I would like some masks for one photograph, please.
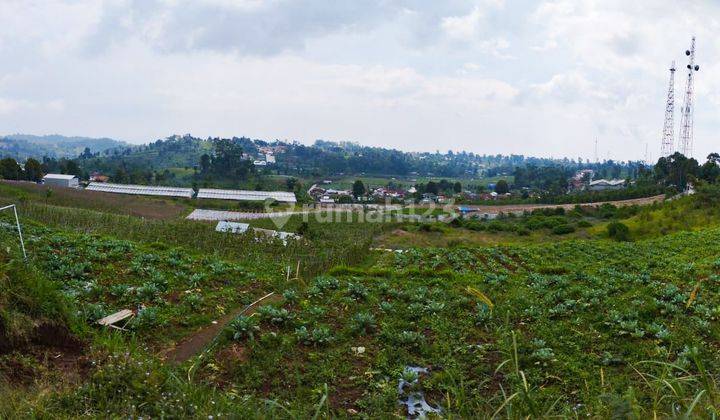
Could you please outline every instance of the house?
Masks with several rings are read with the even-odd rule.
[[[344,196],[342,195],[348,196],[352,193],[348,190],[327,189],[325,192],[326,195],[333,196]]]
[[[69,188],[79,188],[79,181],[77,177],[73,175],[59,174],[48,174],[43,177],[43,184],[50,186]]]
[[[477,212],[477,209],[473,207],[459,206],[458,208],[457,206],[457,211],[462,215],[466,215],[470,213]]]
[[[575,174],[569,181],[569,185],[571,190],[584,190],[592,179],[594,175],[594,171],[591,169],[584,169],[582,170],[578,170]]]
[[[335,202],[335,200],[330,197],[326,195],[325,195],[321,197],[320,197],[318,201],[321,204],[334,204]]]
[[[109,177],[101,174],[97,172],[93,172],[90,177],[89,180],[91,182],[98,182],[105,183],[109,181]]]
[[[589,191],[596,191],[617,190],[625,188],[625,181],[621,179],[616,179],[608,180],[604,179],[600,179],[595,181],[590,182],[589,187]]]
[[[254,166],[267,166],[267,162],[263,160],[255,160],[253,163]]]
[[[397,190],[383,187],[379,187],[372,191],[372,196],[378,198],[385,198],[402,199],[405,195],[405,191],[401,190]]]
[[[275,156],[273,154],[269,153],[267,154],[265,154],[265,160],[267,164],[275,164],[276,162]]]

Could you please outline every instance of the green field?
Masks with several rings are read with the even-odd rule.
[[[97,196],[83,200],[68,194],[49,196],[3,185],[0,201],[18,203],[30,259],[23,263],[9,215],[2,215],[0,230],[0,388],[0,418],[148,417],[153,418],[318,418],[341,417],[386,418],[408,415],[398,400],[417,391],[445,417],[466,418],[591,417],[598,418],[715,417],[718,406],[720,275],[720,192],[702,188],[697,195],[647,207],[560,212],[552,210],[493,221],[459,221],[448,224],[360,223],[360,215],[330,222],[293,215],[283,229],[303,233],[304,239],[285,246],[278,241],[216,233],[213,224],[187,222],[179,216],[188,210],[182,203],[129,199],[126,207]],[[123,308],[138,311],[122,331],[100,327],[94,321]],[[608,238],[609,226],[620,223],[630,227],[626,237]],[[404,252],[370,251],[393,237]],[[274,294],[241,314],[246,305],[270,293]],[[166,205],[167,217],[141,217],[135,213],[160,214]],[[273,228],[272,220],[253,221],[254,226]],[[398,395],[400,380],[410,383]],[[420,375],[409,367],[426,369]]]

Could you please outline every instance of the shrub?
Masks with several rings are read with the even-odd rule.
[[[431,315],[432,315],[436,314],[440,312],[445,308],[445,304],[441,302],[431,301],[425,307],[425,312]]]
[[[393,307],[393,305],[391,302],[385,301],[381,301],[379,305],[380,309],[384,312],[388,312],[392,311]]]
[[[565,224],[560,225],[556,226],[552,229],[552,233],[558,235],[562,235],[571,233],[575,231],[575,228],[571,225]]]
[[[477,303],[476,306],[475,325],[482,326],[486,324],[491,318],[492,313],[489,307],[484,303]]]
[[[369,293],[368,289],[361,284],[357,284],[351,283],[348,286],[348,293],[353,299],[358,300],[362,300],[366,299]]]
[[[136,291],[137,296],[140,301],[149,302],[153,301],[157,298],[159,294],[159,290],[154,283],[148,282],[137,288]]]
[[[424,336],[420,333],[413,331],[403,331],[396,336],[396,342],[401,345],[411,347],[416,347],[420,345],[424,340]]]
[[[189,306],[193,309],[197,309],[200,308],[203,302],[203,297],[200,295],[196,293],[192,293],[185,296],[183,300]]]
[[[285,301],[289,303],[293,303],[297,302],[298,298],[298,295],[296,290],[292,289],[288,289],[283,292],[283,297]]]
[[[131,324],[133,328],[140,329],[152,327],[159,325],[158,314],[159,311],[157,307],[148,307],[139,311],[137,315],[133,320]]]
[[[329,344],[333,339],[332,333],[329,328],[325,327],[318,327],[314,328],[311,333],[305,326],[302,326],[294,331],[297,339],[302,343],[306,345],[312,345],[317,346]]]
[[[258,308],[257,312],[262,320],[275,324],[279,325],[287,323],[291,319],[291,315],[287,309],[283,308],[277,308],[273,306],[265,305]]]
[[[318,288],[320,291],[333,290],[337,289],[339,286],[339,282],[337,278],[329,276],[317,276],[314,281],[314,286]]]
[[[355,314],[352,318],[352,331],[357,334],[366,334],[373,331],[376,327],[375,318],[371,313],[367,312],[362,312]]]
[[[628,226],[621,222],[613,222],[607,225],[607,230],[608,236],[612,239],[619,241],[630,241],[630,232]]]
[[[232,339],[237,341],[245,338],[254,339],[254,333],[260,329],[257,326],[254,318],[243,315],[240,315],[232,321],[229,325],[229,331],[231,335]]]
[[[516,228],[516,234],[520,236],[526,236],[530,235],[531,231],[527,228],[522,226],[520,226]]]
[[[585,228],[593,226],[591,225],[593,224],[586,220],[581,220],[577,222],[577,227],[581,228]]]
[[[465,228],[470,230],[477,231],[483,231],[487,228],[486,227],[484,223],[479,221],[473,220],[474,221],[469,221],[465,223]]]

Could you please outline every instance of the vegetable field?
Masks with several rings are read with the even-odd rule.
[[[469,418],[586,417],[715,417],[718,404],[720,285],[720,228],[707,227],[661,235],[650,235],[648,211],[641,209],[627,215],[631,238],[640,223],[647,239],[619,242],[600,235],[559,241],[548,227],[537,228],[536,235],[546,232],[546,241],[506,245],[409,248],[401,252],[368,251],[372,237],[396,226],[367,226],[354,221],[304,225],[297,217],[288,221],[288,230],[305,230],[305,249],[213,232],[210,225],[145,220],[121,215],[30,203],[22,207],[30,260],[26,266],[19,261],[11,225],[0,227],[0,284],[12,292],[0,297],[0,336],[13,344],[0,347],[0,391],[9,397],[0,400],[0,417],[174,417],[383,418],[406,415],[418,400],[435,412],[432,416]],[[189,360],[168,361],[167,353],[214,324],[218,333]],[[97,319],[127,307],[137,313],[122,332],[96,326]],[[674,209],[675,203],[651,208],[654,219]],[[73,348],[59,346],[57,330],[72,337]],[[245,306],[270,292],[272,297],[243,312]],[[51,341],[33,325],[56,331]],[[508,220],[508,226],[538,221],[534,219]],[[297,261],[314,269],[297,268]]]

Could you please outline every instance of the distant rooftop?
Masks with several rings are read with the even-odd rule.
[[[70,180],[76,178],[76,176],[75,175],[63,174],[47,174],[42,178],[45,179],[53,179],[66,180]]]
[[[619,179],[605,180],[607,179],[601,179],[590,182],[590,186],[601,185],[606,185],[613,186],[620,185],[625,183],[625,180]]]

